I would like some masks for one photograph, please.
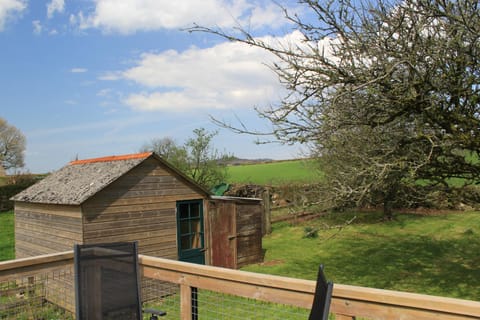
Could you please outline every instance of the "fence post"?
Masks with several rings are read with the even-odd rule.
[[[181,299],[180,303],[181,305],[180,309],[181,308],[180,312],[181,314],[180,318],[184,320],[193,320],[192,317],[192,287],[189,286],[181,283],[180,288],[180,293]]]
[[[268,188],[266,188],[262,195],[263,201],[263,208],[262,231],[262,235],[270,234],[272,232],[271,221],[271,209],[270,196],[270,192]]]

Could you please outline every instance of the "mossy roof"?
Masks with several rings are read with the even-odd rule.
[[[154,157],[173,172],[202,193],[209,196],[209,192],[184,175],[157,155],[149,152],[145,153],[134,154],[73,161],[57,171],[52,173],[42,180],[13,197],[12,200],[16,201],[49,204],[80,205],[88,199],[134,168],[150,157]]]

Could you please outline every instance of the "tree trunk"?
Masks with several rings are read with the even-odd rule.
[[[395,190],[390,190],[385,194],[383,204],[383,211],[384,219],[388,221],[394,220],[393,219],[393,202],[395,198],[396,193]]]
[[[393,212],[392,208],[391,201],[385,199],[384,203],[383,210],[384,219],[389,221],[393,220]]]

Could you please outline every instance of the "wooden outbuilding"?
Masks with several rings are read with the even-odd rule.
[[[135,154],[74,161],[12,198],[15,204],[15,241],[16,257],[20,258],[70,250],[74,243],[92,243],[138,240],[140,253],[148,255],[198,263],[236,268],[263,260],[262,239],[263,208],[261,199],[216,197],[179,171],[155,153]]]

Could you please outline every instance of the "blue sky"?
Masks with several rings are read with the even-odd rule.
[[[267,53],[244,45],[226,42],[221,38],[203,33],[189,33],[181,30],[195,23],[208,27],[218,26],[228,31],[239,25],[247,28],[258,37],[290,38],[295,34],[276,5],[266,0],[74,0],[0,0],[0,116],[22,131],[27,138],[26,169],[34,174],[58,169],[76,157],[87,158],[138,152],[141,146],[155,138],[171,137],[181,144],[199,127],[220,132],[213,142],[216,148],[243,158],[263,158],[284,159],[302,156],[301,148],[278,145],[256,145],[252,136],[238,135],[217,127],[210,121],[210,116],[235,123],[237,116],[252,129],[268,130],[270,124],[257,117],[253,107],[264,107],[278,102],[284,93],[275,75],[265,65],[273,60]],[[285,1],[283,6],[294,7],[294,1]]]

